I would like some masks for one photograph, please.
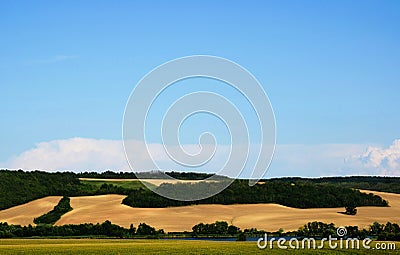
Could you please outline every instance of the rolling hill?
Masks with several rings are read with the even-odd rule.
[[[271,231],[276,231],[282,227],[285,231],[294,230],[309,221],[333,222],[337,225],[356,225],[361,228],[369,226],[373,221],[384,222],[388,221],[395,222],[400,222],[400,195],[396,194],[380,192],[373,192],[390,202],[391,207],[359,207],[357,215],[351,216],[338,213],[344,208],[332,208],[298,209],[275,204],[200,205],[160,208],[134,208],[121,204],[125,195],[106,195],[71,197],[71,205],[73,210],[63,215],[55,225],[89,223],[97,223],[109,220],[118,225],[128,228],[130,224],[136,225],[143,222],[168,231],[190,231],[192,226],[200,222],[209,223],[219,220],[226,221],[243,229],[248,228],[256,228]],[[33,219],[51,209],[61,197],[46,197],[26,204],[0,211],[0,221],[6,221],[10,223],[26,225],[33,224]]]

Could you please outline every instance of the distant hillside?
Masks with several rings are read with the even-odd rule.
[[[4,209],[40,198],[47,196],[67,194],[77,194],[80,188],[80,183],[73,173],[49,173],[36,171],[32,172],[25,172],[21,170],[17,171],[0,170],[0,209]]]
[[[47,196],[73,196],[88,195],[111,194],[128,194],[131,190],[124,189],[124,188],[111,185],[104,185],[100,187],[93,185],[83,183],[78,179],[76,174],[69,172],[63,172],[51,173],[40,171],[25,172],[21,170],[16,171],[4,170],[0,170],[0,210],[25,203],[33,200]]]
[[[380,206],[387,206],[386,202],[378,196],[371,196],[351,189],[353,188],[366,189],[389,192],[400,193],[400,178],[390,177],[330,177],[313,179],[301,178],[284,178],[265,180],[265,184],[249,187],[246,180],[237,180],[228,188],[221,193],[210,198],[196,202],[195,204],[213,203],[218,204],[253,203],[275,203],[300,208],[333,207],[340,207],[348,204]],[[138,207],[160,207],[186,205],[187,203],[163,198],[148,190],[142,185],[127,185],[123,182],[114,183],[104,182],[91,182],[80,181],[79,178],[124,179],[133,179],[137,177],[132,173],[121,172],[117,173],[109,171],[102,173],[92,173],[88,172],[76,174],[71,172],[62,172],[52,173],[40,171],[25,172],[21,170],[16,171],[6,170],[0,170],[0,210],[24,203],[47,196],[75,196],[109,194],[129,195],[123,202],[128,205]],[[168,174],[178,179],[187,180],[197,180],[207,178],[212,174],[169,172]],[[184,184],[164,184],[157,188],[164,189],[170,189],[178,191]],[[148,178],[159,178],[159,172],[155,171],[151,173],[146,173]],[[223,180],[227,177],[219,177]],[[144,178],[145,174],[140,177]]]
[[[341,187],[361,189],[378,191],[385,192],[395,193],[400,194],[400,177],[393,177],[371,176],[351,176],[349,177],[332,177],[310,178],[290,177],[269,179],[268,181],[276,182],[284,181],[300,183],[307,183],[328,184],[332,184]]]
[[[387,206],[388,202],[376,195],[363,193],[357,190],[332,184],[323,184],[308,182],[294,182],[282,180],[278,181],[266,181],[262,184],[258,184],[254,186],[249,186],[247,180],[235,180],[230,186],[218,194],[203,200],[195,201],[181,201],[171,200],[144,189],[133,190],[123,201],[124,204],[134,207],[160,207],[181,206],[197,204],[245,204],[268,203],[275,203],[286,206],[297,208],[326,208],[352,206]],[[182,193],[183,191],[189,193],[196,192],[197,189],[202,189],[213,190],[213,186],[219,184],[211,183],[188,184],[182,183],[175,184],[163,184],[156,188],[164,193],[167,191],[170,193]]]

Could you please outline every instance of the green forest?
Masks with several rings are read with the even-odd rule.
[[[48,196],[76,196],[89,195],[112,194],[128,194],[131,190],[120,187],[111,185],[104,185],[100,186],[83,183],[80,181],[76,174],[69,172],[63,172],[51,173],[40,171],[24,171],[20,170],[16,171],[4,170],[0,170],[0,210],[28,202],[37,199]]]
[[[321,208],[355,206],[388,206],[388,202],[377,195],[362,193],[360,191],[345,187],[336,186],[332,184],[323,184],[304,182],[297,183],[286,181],[267,181],[263,184],[258,184],[254,186],[249,186],[247,180],[235,180],[231,185],[220,193],[206,199],[195,201],[181,201],[173,200],[163,197],[145,189],[141,189],[133,190],[123,201],[124,204],[134,207],[159,207],[180,206],[196,204],[233,204],[256,203],[276,203],[290,207],[301,208]],[[167,190],[171,192],[175,192],[191,190],[195,191],[200,184],[163,184],[156,189]],[[215,183],[207,183],[209,190]],[[186,186],[191,185],[190,189]],[[198,188],[207,188],[203,186]]]
[[[337,186],[351,188],[370,190],[385,192],[395,193],[400,194],[400,177],[372,176],[352,176],[350,177],[332,177],[310,178],[277,178],[266,180],[267,181],[278,181],[276,182],[284,181],[300,183],[308,183],[329,184],[333,184]]]

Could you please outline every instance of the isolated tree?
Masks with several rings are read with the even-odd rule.
[[[345,209],[345,213],[348,215],[355,215],[357,214],[357,210],[355,206],[346,206]]]

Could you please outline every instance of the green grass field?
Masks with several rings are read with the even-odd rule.
[[[231,242],[209,241],[194,241],[172,240],[128,240],[106,239],[0,239],[0,254],[5,255],[14,254],[22,254],[26,255],[33,254],[47,254],[51,255],[60,254],[74,254],[91,255],[118,254],[122,255],[127,254],[317,254],[399,254],[396,250],[389,251],[367,250],[329,250],[328,248],[321,250],[287,250],[271,249],[259,250],[255,242]],[[400,247],[400,243],[396,243],[396,248]]]
[[[147,189],[147,188],[142,182],[138,180],[122,181],[106,181],[88,180],[81,180],[80,182],[84,184],[88,184],[97,186],[99,188],[104,184],[111,184],[115,186],[119,186],[123,188],[130,189],[137,189],[142,188]],[[148,185],[153,186],[155,187],[156,186],[148,182]]]

